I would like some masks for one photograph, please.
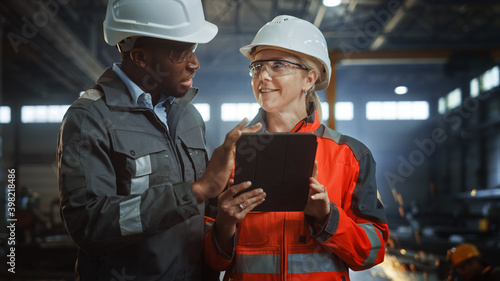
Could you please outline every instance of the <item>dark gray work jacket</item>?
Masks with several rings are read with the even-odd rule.
[[[197,205],[190,185],[203,174],[208,160],[205,142],[205,125],[199,113],[190,102],[198,90],[192,87],[183,98],[175,99],[168,116],[169,133],[152,110],[139,107],[134,103],[126,87],[117,75],[109,67],[99,79],[96,86],[89,90],[71,105],[64,118],[59,134],[57,151],[61,213],[68,232],[79,247],[79,253],[76,270],[77,280],[202,280],[202,250],[204,231],[204,204]]]

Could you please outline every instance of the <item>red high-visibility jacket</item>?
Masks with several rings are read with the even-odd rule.
[[[317,225],[312,217],[305,216],[303,212],[250,212],[238,225],[233,253],[224,253],[217,245],[214,228],[205,237],[205,257],[208,264],[215,269],[227,271],[223,280],[254,280],[258,281],[277,280],[339,280],[344,281],[349,280],[348,268],[355,270],[363,270],[382,262],[384,258],[385,248],[389,233],[382,204],[378,199],[375,177],[375,163],[370,151],[360,142],[350,137],[343,135],[320,124],[316,112],[297,124],[292,132],[315,132],[318,143],[316,157],[318,164],[318,181],[327,188],[331,203],[331,212],[325,225]],[[265,113],[262,109],[252,123],[260,122],[264,124]]]

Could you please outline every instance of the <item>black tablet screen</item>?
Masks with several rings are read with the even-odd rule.
[[[313,133],[246,133],[241,136],[236,145],[235,184],[245,181],[251,181],[253,186],[249,189],[262,188],[266,193],[266,200],[254,209],[254,211],[302,211],[307,203],[309,188],[309,179],[312,175],[317,144],[316,137]]]

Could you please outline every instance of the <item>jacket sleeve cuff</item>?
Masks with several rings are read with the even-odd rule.
[[[186,220],[196,215],[200,215],[200,211],[196,203],[196,200],[192,191],[191,184],[185,182],[173,184],[173,189],[176,199],[179,213],[185,221]]]
[[[330,212],[326,221],[324,225],[317,223],[314,218],[310,216],[306,216],[306,221],[310,227],[310,235],[319,242],[323,242],[331,238],[336,231],[338,227],[339,213],[337,206],[331,202],[330,205],[331,205]]]
[[[236,243],[238,234],[238,227],[233,237],[233,244],[232,251],[229,255],[222,250],[218,244],[215,230],[217,226],[217,225],[216,221],[214,225],[211,230],[211,234],[212,242],[217,253],[220,256],[227,260],[231,260],[234,258],[235,254]]]

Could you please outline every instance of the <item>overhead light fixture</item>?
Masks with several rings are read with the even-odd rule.
[[[323,5],[327,7],[333,7],[337,6],[341,4],[342,0],[323,0]]]
[[[399,95],[402,95],[407,93],[408,92],[408,88],[405,86],[399,86],[395,88],[394,92]]]

